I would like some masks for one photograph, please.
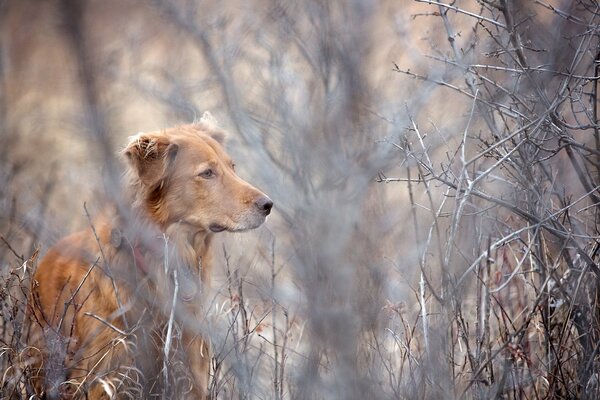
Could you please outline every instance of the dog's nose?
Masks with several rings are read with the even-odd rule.
[[[266,196],[263,196],[256,200],[255,204],[259,211],[266,215],[269,215],[271,210],[273,206],[273,202],[270,198]]]

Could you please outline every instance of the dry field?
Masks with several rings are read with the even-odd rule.
[[[116,156],[130,135],[190,122],[209,109],[229,132],[228,146],[241,176],[263,189],[276,203],[271,217],[261,229],[243,234],[219,234],[216,270],[206,322],[214,348],[211,376],[211,393],[218,399],[555,399],[600,397],[600,135],[598,84],[600,69],[600,7],[596,0],[370,0],[328,1],[73,0],[0,0],[0,375],[0,399],[30,399],[27,329],[24,316],[31,275],[39,258],[63,235],[90,226],[104,199],[119,197],[120,159]],[[164,364],[164,399],[173,398],[178,366]],[[133,389],[120,395],[137,398]]]

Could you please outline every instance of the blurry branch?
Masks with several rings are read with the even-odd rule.
[[[85,312],[84,315],[89,316],[97,320],[103,324],[103,325],[108,327],[121,335],[125,336],[124,337],[128,335],[127,332],[125,332],[101,317],[95,314],[89,312]],[[108,350],[106,354],[110,354]]]
[[[581,75],[559,71],[557,70],[551,69],[544,65],[518,68],[513,68],[488,64],[471,64],[468,68],[478,69],[502,71],[502,72],[519,73],[524,71],[529,72],[549,73],[556,76],[571,77],[575,79],[595,80],[597,75]],[[501,88],[496,81],[493,81],[482,75],[478,75],[478,78],[485,80],[491,84],[497,85],[498,88]],[[436,58],[439,61],[450,64],[454,64],[451,60]],[[519,100],[517,97],[515,100]]]
[[[90,227],[94,236],[95,241],[98,246],[103,264],[103,270],[109,278],[113,289],[115,294],[115,298],[119,309],[124,310],[121,301],[121,297],[117,286],[115,281],[115,277],[111,269],[111,267],[105,254],[102,244],[98,235],[93,221],[88,210],[85,201],[83,207]],[[84,277],[82,281],[79,285],[79,288],[83,284],[88,275],[97,263],[98,261],[94,262]],[[122,316],[127,326],[127,320],[125,314]],[[72,301],[75,295],[75,292],[70,300]]]
[[[188,10],[184,13],[176,6],[174,2],[166,0],[153,0],[153,4],[179,27],[189,34],[190,34],[201,51],[211,71],[219,83],[225,102],[227,110],[231,113],[238,132],[242,133],[244,139],[246,140],[245,144],[260,142],[260,138],[253,132],[245,129],[248,123],[247,118],[242,106],[239,101],[241,97],[238,92],[227,65],[220,63],[205,30],[201,28],[196,18],[196,5],[192,6],[192,10]]]
[[[502,104],[494,104],[484,99],[478,98],[472,93],[452,83],[439,79],[429,77],[409,70],[405,70],[401,68],[396,64],[394,64],[394,71],[400,73],[410,76],[416,79],[440,85],[451,89],[462,95],[464,95],[472,99],[472,100],[480,102],[490,107],[495,106],[504,114],[512,118],[525,117],[525,115],[520,115],[518,110],[514,110],[509,106]]]
[[[75,298],[88,278],[93,269],[98,265],[99,257],[91,264],[73,292],[72,292],[70,297],[64,302],[63,307],[63,312],[58,322],[56,330],[60,331],[62,326],[64,322],[70,307],[78,307],[74,304]]]
[[[477,102],[473,101],[469,117],[464,130],[462,139],[457,152],[460,164],[460,171],[457,178],[456,189],[457,194],[456,199],[456,203],[450,224],[450,231],[447,240],[448,244],[454,243],[457,235],[459,222],[463,215],[464,209],[471,192],[479,180],[483,178],[486,174],[485,172],[480,174],[474,179],[471,178],[468,171],[469,163],[466,156],[466,150],[468,133],[473,119],[473,115]],[[442,270],[447,271],[450,265],[450,261],[452,254],[452,246],[448,245],[445,250],[443,261]],[[474,94],[477,99],[477,90]],[[431,162],[427,163],[431,166]],[[488,171],[491,171],[491,167]]]
[[[74,0],[61,0],[61,8],[65,33],[74,52],[79,71],[79,77],[84,98],[84,112],[87,117],[92,134],[101,147],[101,153],[108,168],[114,168],[114,157],[105,116],[100,101],[98,80],[99,74],[93,59],[94,55],[90,50],[92,47],[86,31],[85,17],[86,1]],[[117,176],[115,172],[111,170],[113,179]]]
[[[6,159],[9,149],[9,139],[11,139],[9,135],[8,105],[7,90],[6,66],[7,60],[4,58],[7,53],[4,38],[0,38],[0,138],[3,142],[3,144],[0,148],[0,166],[5,167]],[[8,4],[8,0],[0,0],[0,26],[4,26],[6,19]],[[4,186],[5,182],[0,181],[0,185]],[[0,179],[2,179],[3,175],[0,175]]]
[[[498,8],[502,13],[506,22],[506,30],[508,33],[513,46],[513,50],[517,55],[518,60],[520,64],[521,70],[525,72],[526,76],[530,76],[525,69],[528,68],[528,63],[523,51],[523,46],[520,34],[516,28],[513,20],[514,16],[514,11],[512,5],[512,1],[508,2],[505,0],[500,0]],[[538,89],[538,95],[542,94]],[[512,54],[512,52],[508,52],[508,54]]]
[[[276,270],[275,255],[275,237],[271,244],[271,255],[270,259],[271,273],[271,291],[270,295],[272,304],[271,313],[272,334],[273,336],[272,342],[274,357],[274,362],[273,381],[275,396],[276,400],[284,400],[285,376],[285,367],[287,355],[286,353],[289,331],[289,320],[288,311],[276,301],[275,293],[276,287],[276,278],[281,269]],[[280,349],[278,343],[278,339],[279,333],[277,328],[278,326],[278,308],[281,308],[284,318],[283,340]]]
[[[469,90],[475,101],[473,105],[477,105],[489,129],[493,131],[497,136],[499,133],[492,117],[491,117],[489,112],[491,110],[481,107],[482,103],[476,102],[478,90],[476,87],[475,74],[465,65],[463,65],[462,59],[465,55],[457,48],[456,39],[456,34],[453,27],[450,22],[447,15],[448,11],[444,3],[437,3],[440,11],[440,16],[442,19],[449,43],[453,53],[455,62],[461,66],[465,73],[465,81],[469,89]],[[463,146],[466,145],[463,141]]]
[[[594,137],[596,156],[596,174],[599,180],[600,178],[600,122],[598,112],[598,101],[600,100],[598,96],[598,88],[600,76],[600,49],[596,54],[594,61],[595,66],[594,67],[593,91],[592,94],[591,101],[593,105],[593,119],[592,123],[594,124]]]
[[[581,24],[585,24],[587,25],[585,21],[582,19],[576,16],[562,10],[546,2],[545,2],[538,0],[534,0],[535,3],[541,6],[550,10],[563,18],[567,19],[567,20]]]
[[[206,90],[210,83],[210,80],[197,83],[191,87],[184,86],[181,81],[167,71],[163,70],[153,71],[167,82],[166,83],[170,86],[166,89],[160,87],[156,87],[145,82],[137,76],[129,76],[128,78],[136,89],[150,98],[156,99],[168,106],[178,114],[184,121],[192,121],[198,118],[202,115],[202,111],[194,103],[190,97],[188,92],[194,93],[194,92]]]
[[[163,360],[163,374],[166,388],[168,393],[169,371],[169,362],[168,362],[171,350],[173,339],[173,329],[175,321],[175,308],[176,310],[179,288],[179,281],[177,272],[177,268],[173,268],[173,276],[174,286],[172,296],[172,302],[170,307],[165,340],[164,339],[163,351],[164,355]],[[164,266],[166,272],[169,268],[167,264],[168,257],[165,257],[165,264]]]
[[[507,27],[503,24],[493,19],[486,17],[482,15],[470,12],[455,6],[451,4],[446,4],[442,2],[439,2],[431,0],[414,0],[419,3],[423,3],[431,5],[436,5],[440,7],[440,15],[445,14],[447,10],[452,10],[475,18],[478,20],[487,22],[500,28],[506,29]]]
[[[439,224],[439,218],[442,212],[445,202],[448,197],[444,196],[437,211],[435,211],[435,202],[433,198],[432,189],[427,181],[423,181],[425,188],[429,205],[429,209],[432,215],[433,219],[427,235],[427,239],[425,243],[424,249],[428,249],[433,239],[433,233],[435,232],[435,241],[437,245],[437,253],[440,259],[439,261],[442,268],[442,280],[443,284],[442,293],[437,293],[432,286],[428,279],[425,269],[426,261],[425,262],[426,253],[424,250],[419,260],[421,271],[421,279],[427,281],[427,286],[430,287],[432,294],[438,302],[442,303],[447,300],[445,296],[447,289],[446,284],[448,276],[447,272],[444,268],[444,254],[442,246],[443,240]],[[432,163],[427,154],[426,146],[423,141],[423,138],[416,123],[411,116],[409,116],[413,130],[416,134],[426,159],[428,166]],[[418,234],[418,227],[416,211],[416,205],[411,185],[409,180],[409,195],[413,219],[415,226],[416,233]],[[407,140],[405,151],[407,158],[411,156],[413,152]],[[417,166],[420,177],[427,175],[422,169],[422,166],[419,162]],[[410,179],[410,169],[407,165],[407,173]],[[420,282],[420,289],[424,291],[424,288]],[[425,294],[421,293],[421,302]]]
[[[570,205],[566,208],[541,219],[514,205],[509,202],[487,194],[479,190],[472,189],[468,192],[474,196],[500,206],[522,217],[535,226],[542,227],[547,230],[553,235],[574,245],[577,252],[588,265],[596,276],[600,277],[600,269],[596,263],[592,260],[586,252],[577,245],[576,238],[573,234],[568,232],[564,228],[553,226],[558,222],[553,219],[572,206]],[[425,164],[420,160],[416,160],[418,164],[426,170],[426,174],[420,175],[423,177],[410,182],[417,183],[424,183],[428,180],[435,180],[462,194],[466,193],[466,189],[461,189],[458,184],[449,180],[442,175],[438,175],[434,170],[432,166]],[[389,178],[382,174],[376,180],[386,183],[407,181],[411,178]],[[597,191],[597,188],[592,189]]]
[[[23,255],[19,255],[18,253],[5,238],[4,236],[0,235],[0,238],[2,241],[6,246],[13,254],[15,257],[21,261],[21,263],[25,262],[25,259]]]

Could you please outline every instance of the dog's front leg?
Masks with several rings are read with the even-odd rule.
[[[183,336],[183,346],[188,359],[188,363],[193,381],[193,386],[192,390],[188,396],[189,399],[209,399],[208,389],[209,385],[210,359],[211,360],[210,348],[208,342],[198,335],[187,332]]]
[[[168,227],[166,232],[175,250],[174,264],[177,269],[176,281],[178,298],[183,312],[183,328],[182,345],[192,381],[192,389],[186,398],[193,399],[206,399],[210,398],[208,391],[211,355],[209,342],[198,333],[198,327],[192,325],[201,321],[204,314],[201,307],[206,301],[206,290],[209,286],[210,263],[211,259],[208,249],[211,236],[204,233],[188,229],[188,225],[177,223]],[[190,318],[194,320],[188,327],[185,322]]]

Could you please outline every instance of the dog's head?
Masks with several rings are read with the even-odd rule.
[[[143,208],[156,223],[163,226],[177,222],[188,224],[199,230],[216,232],[223,231],[242,231],[255,228],[261,225],[270,213],[273,203],[265,194],[240,178],[235,171],[235,164],[222,148],[224,135],[209,114],[205,114],[199,122],[158,132],[148,133],[141,133],[130,138],[130,142],[123,152],[127,160],[136,203]]]

